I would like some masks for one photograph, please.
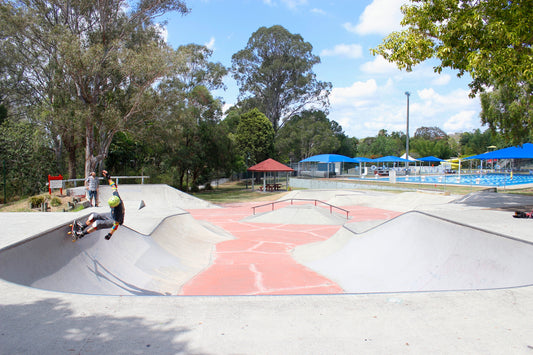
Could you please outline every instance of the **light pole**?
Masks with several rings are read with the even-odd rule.
[[[410,92],[406,91],[405,94],[407,98],[407,116],[406,135],[406,159],[409,159],[409,102]],[[406,162],[406,167],[408,170],[409,163],[410,162]],[[407,175],[407,170],[406,173]]]

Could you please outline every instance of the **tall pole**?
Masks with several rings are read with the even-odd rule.
[[[406,128],[406,159],[409,159],[409,102],[410,92],[406,91],[405,94],[407,98],[407,120],[406,118],[407,123]],[[409,162],[406,162],[406,167],[410,166],[409,165]]]
[[[7,204],[6,186],[6,163],[4,159],[3,164],[3,186],[4,200],[4,204]]]

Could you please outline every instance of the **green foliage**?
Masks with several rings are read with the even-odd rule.
[[[438,157],[442,159],[448,159],[454,156],[454,152],[449,144],[448,139],[428,139],[421,137],[412,139],[410,143],[412,150],[409,155],[419,158],[420,157],[433,156]]]
[[[58,133],[72,157],[76,157],[75,150],[85,143],[86,158],[85,173],[93,170],[106,156],[114,134],[146,119],[142,109],[151,105],[145,93],[151,90],[153,84],[174,70],[174,52],[164,42],[154,20],[169,11],[176,11],[183,14],[189,12],[184,2],[179,0],[136,1],[126,7],[123,1],[105,1],[61,2],[45,0],[28,2],[0,2],[2,36],[1,47],[10,51],[16,60],[8,63],[15,79],[8,82],[8,88],[21,109],[39,107],[45,125],[50,129],[52,140]],[[85,139],[76,140],[77,136]]]
[[[478,129],[473,132],[466,132],[461,135],[460,143],[461,147],[461,155],[474,155],[483,153],[488,151],[489,146],[497,145],[498,143],[493,136],[490,130],[486,130],[485,132],[482,132]]]
[[[256,164],[272,156],[274,152],[274,139],[275,135],[273,126],[266,116],[257,109],[254,109],[241,116],[236,132],[236,142],[240,154],[244,159],[248,167]]]
[[[41,195],[37,195],[39,196],[34,196],[30,197],[30,208],[37,208],[41,206],[45,201],[45,196]]]
[[[55,207],[59,207],[62,203],[60,199],[56,196],[52,197],[52,198],[50,202],[51,206]]]
[[[414,138],[422,138],[428,140],[434,140],[445,139],[447,138],[447,134],[439,128],[437,127],[421,127],[415,130]]]
[[[515,145],[533,141],[533,96],[531,95],[533,82],[517,87],[502,85],[498,86],[494,91],[481,94],[481,108],[482,106],[481,118],[482,122],[490,127],[493,132],[500,132],[505,138],[506,142]]]
[[[341,126],[337,122],[328,120],[325,112],[316,110],[304,111],[300,114],[293,116],[278,132],[276,139],[276,148],[280,160],[285,162],[298,161],[314,155],[329,153],[342,154],[348,156],[355,156],[356,152],[355,139],[348,138],[344,133]]]
[[[500,1],[488,0],[478,1],[448,0],[444,1],[416,0],[402,7],[404,17],[401,24],[407,27],[404,31],[391,33],[377,48],[371,51],[375,54],[380,54],[388,60],[396,63],[398,67],[408,69],[424,60],[434,57],[441,61],[435,69],[438,73],[445,67],[459,70],[459,75],[469,72],[473,79],[471,83],[472,94],[483,91],[483,87],[498,84],[517,85],[524,82],[532,82],[533,78],[532,43],[531,28],[533,28],[533,7],[529,1]]]
[[[6,170],[6,187],[8,198],[14,195],[25,196],[38,193],[44,190],[48,174],[54,174],[58,173],[53,164],[54,158],[52,151],[43,138],[44,134],[40,127],[27,122],[14,122],[8,119],[4,124],[0,125],[0,161],[2,165],[5,164]],[[3,194],[3,179],[1,179],[0,184]]]
[[[357,147],[359,156],[363,156],[371,158],[375,158],[388,155],[399,156],[405,152],[405,135],[398,132],[394,132],[389,135],[386,130],[381,130],[376,137],[370,137],[360,140],[358,147]]]
[[[241,101],[245,99],[251,99],[253,105],[243,107],[246,111],[252,108],[256,107],[268,117],[272,123],[275,131],[287,120],[296,113],[301,111],[307,104],[313,103],[317,106],[327,107],[329,103],[328,98],[331,88],[331,84],[317,80],[311,68],[316,64],[320,63],[320,58],[312,53],[312,45],[304,41],[302,36],[292,34],[281,26],[277,25],[269,28],[262,27],[252,34],[245,48],[232,56],[232,73],[239,87]]]
[[[482,95],[482,123],[488,123],[493,132],[500,131],[511,143],[522,143],[532,138],[531,98],[533,94],[533,37],[530,32],[533,27],[533,7],[531,1],[508,1],[486,0],[477,1],[451,0],[436,1],[430,0],[411,0],[411,4],[402,6],[403,17],[402,24],[407,28],[400,32],[394,32],[384,39],[382,44],[370,51],[375,55],[379,54],[402,69],[411,70],[412,66],[430,58],[437,58],[440,63],[433,69],[440,73],[444,67],[458,70],[458,77],[468,73],[473,77],[470,85],[472,97],[488,88],[494,88],[495,92]]]

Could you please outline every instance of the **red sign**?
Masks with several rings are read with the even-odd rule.
[[[50,195],[52,192],[52,188],[59,188],[60,190],[61,195],[63,194],[62,190],[63,184],[63,179],[62,175],[54,176],[48,175],[48,179],[49,193]]]

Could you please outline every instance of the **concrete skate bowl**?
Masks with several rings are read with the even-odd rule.
[[[532,243],[497,234],[456,223],[423,213],[412,211],[404,214],[361,233],[356,233],[349,229],[351,224],[346,225],[327,241],[297,247],[293,253],[295,259],[309,268],[336,282],[347,293],[409,292],[496,289],[533,285],[533,247]]]
[[[0,250],[0,278],[18,284],[46,290],[85,294],[112,295],[176,295],[184,284],[210,264],[216,243],[232,238],[228,235],[218,231],[215,227],[198,222],[187,213],[183,213],[165,218],[153,231],[150,235],[143,235],[124,225],[117,230],[112,239],[107,242],[104,238],[107,230],[97,231],[74,243],[67,237],[68,223]]]
[[[259,213],[243,218],[242,221],[257,223],[295,224],[333,225],[344,225],[347,221],[346,215],[342,215],[336,212],[330,212],[327,208],[315,206],[311,204],[300,204],[298,205],[290,205],[270,211]]]

